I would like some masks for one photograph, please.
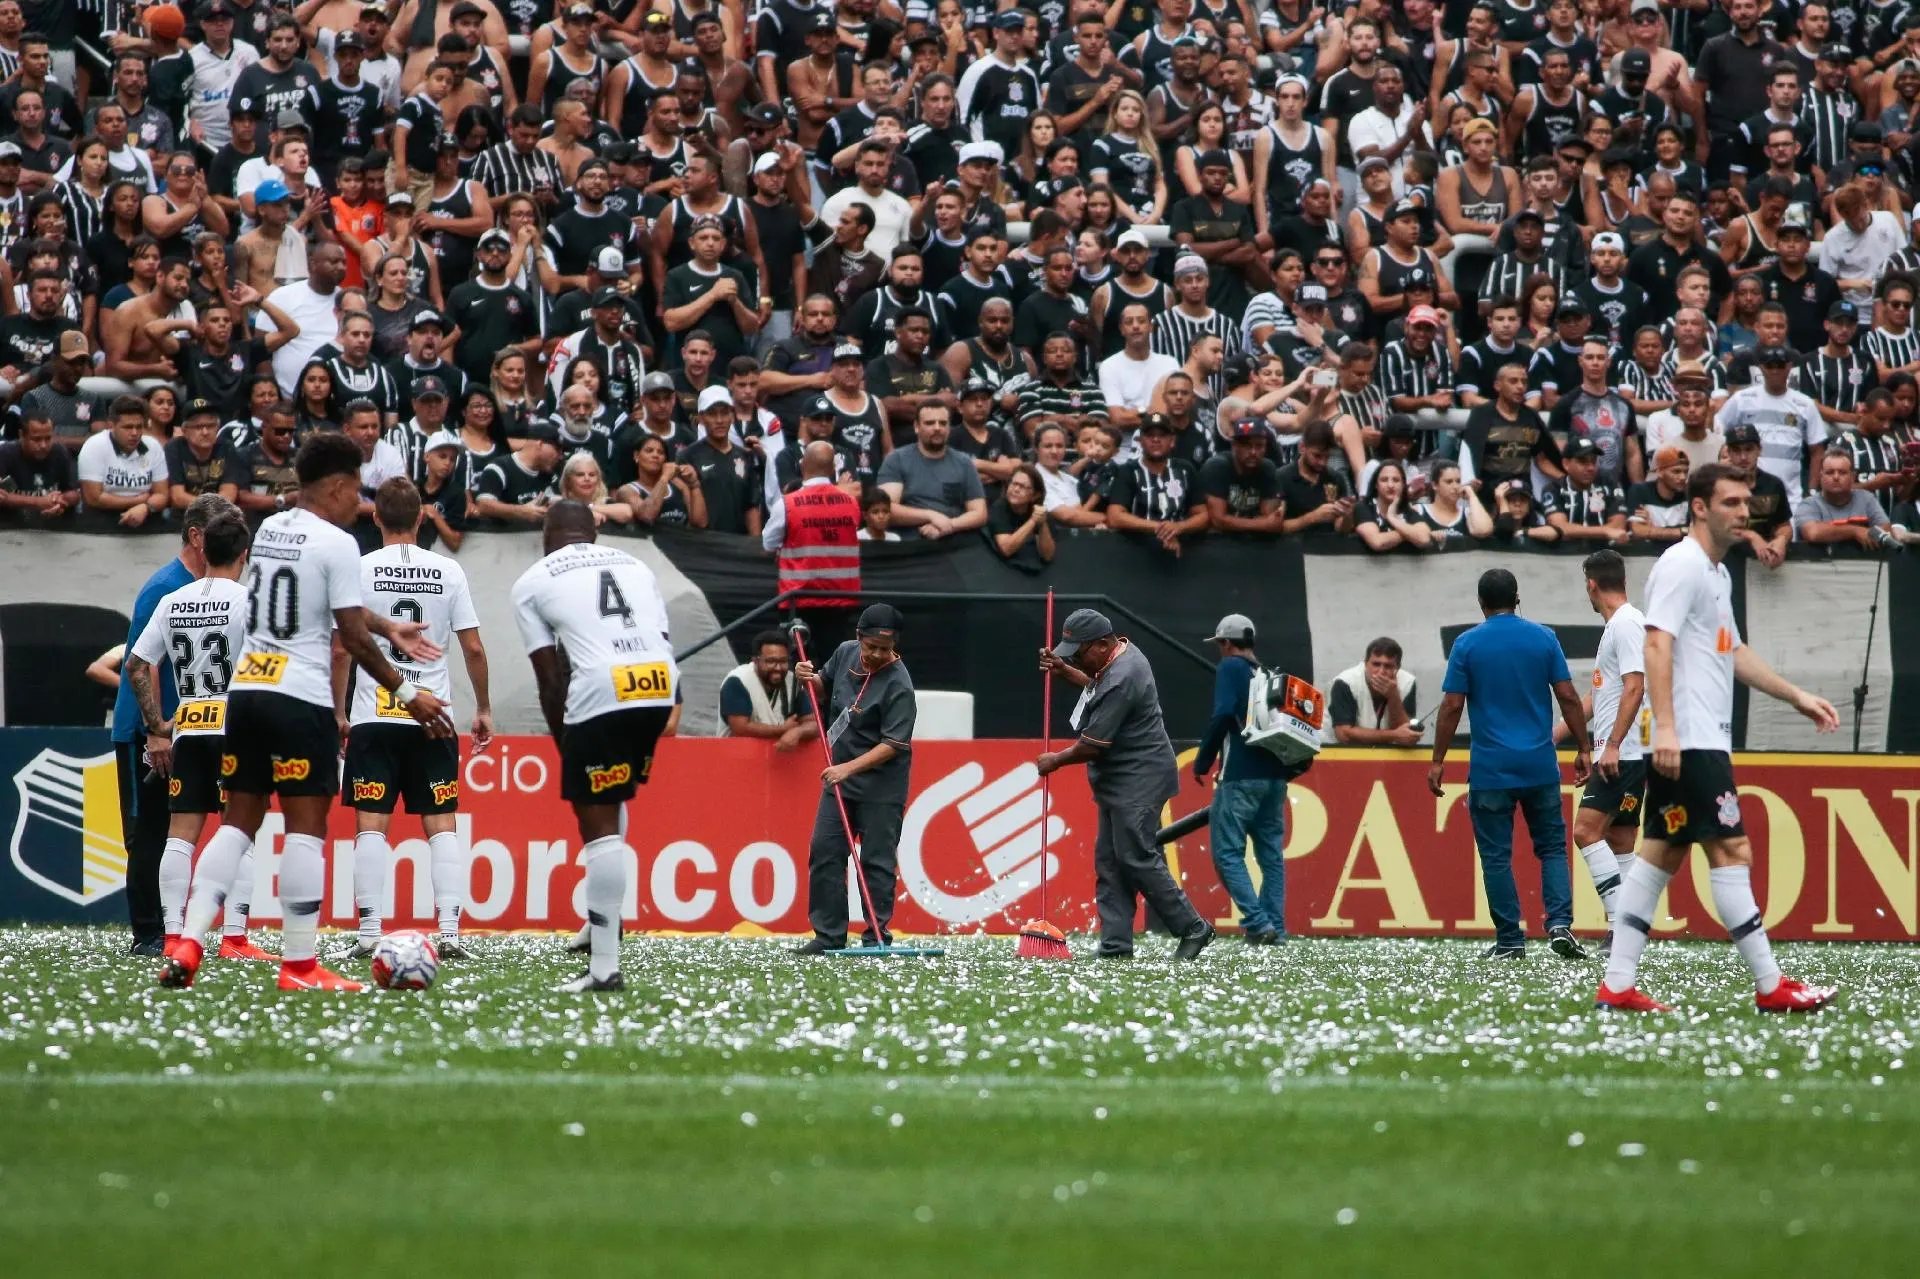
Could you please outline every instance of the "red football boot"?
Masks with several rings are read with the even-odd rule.
[[[1628,1012],[1671,1012],[1672,1008],[1652,999],[1633,987],[1623,992],[1613,992],[1602,982],[1595,997],[1596,1007]]]
[[[246,934],[223,936],[217,958],[225,959],[260,961],[272,961],[279,958],[254,944]]]
[[[1773,1013],[1804,1013],[1817,1011],[1834,1001],[1838,993],[1835,987],[1813,987],[1792,978],[1783,976],[1780,982],[1770,994],[1756,994],[1756,1004],[1760,1012]]]
[[[163,987],[175,989],[189,988],[193,983],[204,956],[204,947],[196,938],[178,937],[168,945],[165,952],[166,957],[157,976],[157,983]]]
[[[332,991],[359,992],[365,988],[361,984],[347,979],[319,965],[315,959],[302,962],[282,962],[278,978],[278,988],[283,991]]]

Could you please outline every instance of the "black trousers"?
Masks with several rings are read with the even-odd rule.
[[[809,847],[809,920],[817,938],[834,947],[846,945],[848,931],[847,866],[851,852],[832,788],[823,786]],[[849,821],[861,844],[861,866],[881,935],[867,934],[867,944],[888,944],[897,883],[897,847],[905,805],[849,800],[846,805]]]
[[[1176,937],[1185,937],[1204,928],[1205,923],[1171,873],[1157,838],[1161,805],[1115,805],[1099,804],[1095,849],[1096,898],[1101,934],[1099,953],[1103,956],[1132,955],[1134,947],[1134,918],[1137,899],[1145,898],[1151,914],[1156,915]]]
[[[126,901],[135,942],[161,939],[164,927],[158,877],[170,823],[167,780],[153,775],[143,760],[144,734],[129,743],[116,743],[116,765],[124,845],[127,856]]]

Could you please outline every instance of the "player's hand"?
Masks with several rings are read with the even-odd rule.
[[[1427,782],[1430,793],[1437,797],[1443,797],[1445,793],[1443,781],[1444,765],[1441,761],[1430,764],[1427,777]]]
[[[413,701],[406,705],[409,714],[426,729],[428,736],[434,738],[457,738],[457,729],[450,717],[444,703],[430,692],[418,690]]]
[[[1603,750],[1595,765],[1597,775],[1607,782],[1617,781],[1620,763],[1619,746],[1610,742]]]
[[[1681,763],[1681,752],[1676,731],[1669,725],[1657,724],[1654,732],[1652,761],[1654,769],[1663,776],[1672,779],[1679,779]]]
[[[415,661],[428,662],[436,660],[444,655],[444,648],[430,639],[426,634],[427,626],[425,622],[411,621],[393,621],[388,640],[396,650]]]
[[[1797,689],[1791,703],[1797,711],[1814,723],[1817,733],[1829,733],[1838,731],[1839,717],[1835,707],[1825,699]]]
[[[483,750],[490,744],[494,733],[492,717],[489,710],[475,713],[470,729],[475,750]]]
[[[168,721],[162,728],[162,733],[147,737],[145,750],[148,764],[159,777],[171,777],[173,743],[171,738],[172,722]]]
[[[1589,747],[1582,746],[1576,753],[1573,768],[1573,781],[1577,784],[1584,784],[1592,774],[1593,768],[1592,755]]]

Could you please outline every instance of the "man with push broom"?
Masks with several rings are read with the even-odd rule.
[[[857,870],[863,907],[868,916],[865,949],[888,948],[897,877],[897,847],[909,786],[910,750],[916,715],[914,687],[896,648],[902,617],[891,605],[873,604],[860,613],[855,640],[840,644],[819,669],[806,657],[804,626],[794,627],[799,657],[793,674],[812,697],[829,757],[809,848],[809,919],[815,935],[795,949],[797,955],[821,955],[847,948],[848,922],[845,870],[857,838],[860,852]]]
[[[1164,724],[1154,677],[1146,657],[1128,639],[1116,635],[1109,619],[1093,609],[1079,609],[1067,618],[1058,645],[1041,651],[1041,668],[1086,690],[1070,719],[1079,738],[1065,750],[1040,754],[1035,765],[1043,777],[1067,765],[1085,763],[1099,814],[1095,846],[1096,900],[1101,925],[1100,958],[1129,958],[1133,955],[1136,901],[1143,896],[1180,940],[1174,958],[1194,960],[1214,938],[1214,929],[1200,916],[1171,874],[1157,840],[1160,810],[1178,791],[1177,764]]]

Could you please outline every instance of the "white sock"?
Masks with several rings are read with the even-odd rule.
[[[163,913],[163,933],[176,937],[182,931],[192,876],[193,844],[190,840],[168,837],[159,866],[158,881]]]
[[[371,944],[378,941],[382,932],[381,904],[386,889],[391,851],[384,832],[366,831],[356,835],[353,870],[353,888],[358,915],[358,934],[361,941]]]
[[[1710,885],[1715,907],[1739,953],[1753,974],[1757,990],[1762,994],[1769,994],[1779,985],[1782,974],[1775,960],[1751,886],[1750,867],[1742,865],[1715,867],[1710,872]]]
[[[222,824],[203,850],[193,875],[181,935],[200,941],[211,927],[230,891],[241,862],[252,846],[252,839],[235,827]]]
[[[293,963],[313,960],[317,952],[317,934],[325,881],[325,864],[321,837],[290,834],[284,838],[279,874],[280,896],[283,918],[282,962]]]
[[[463,847],[457,833],[449,831],[428,836],[434,902],[441,935],[458,936],[460,916],[469,895],[471,864],[467,849]]]
[[[226,902],[223,935],[230,937],[244,937],[248,929],[251,897],[254,890],[254,861],[250,843],[239,862],[233,885]]]
[[[1596,891],[1605,910],[1609,926],[1613,923],[1617,895],[1621,880],[1616,854],[1604,838],[1579,850],[1586,863]]]
[[[622,905],[627,885],[628,848],[616,835],[593,841],[582,848],[581,861],[585,874],[585,896],[591,945],[590,973],[596,978],[605,978],[618,971]]]
[[[1650,930],[1658,911],[1660,898],[1672,876],[1646,860],[1636,859],[1618,891],[1613,943],[1609,953],[1604,982],[1607,988],[1617,993],[1633,988],[1636,980],[1638,963],[1649,939]]]

